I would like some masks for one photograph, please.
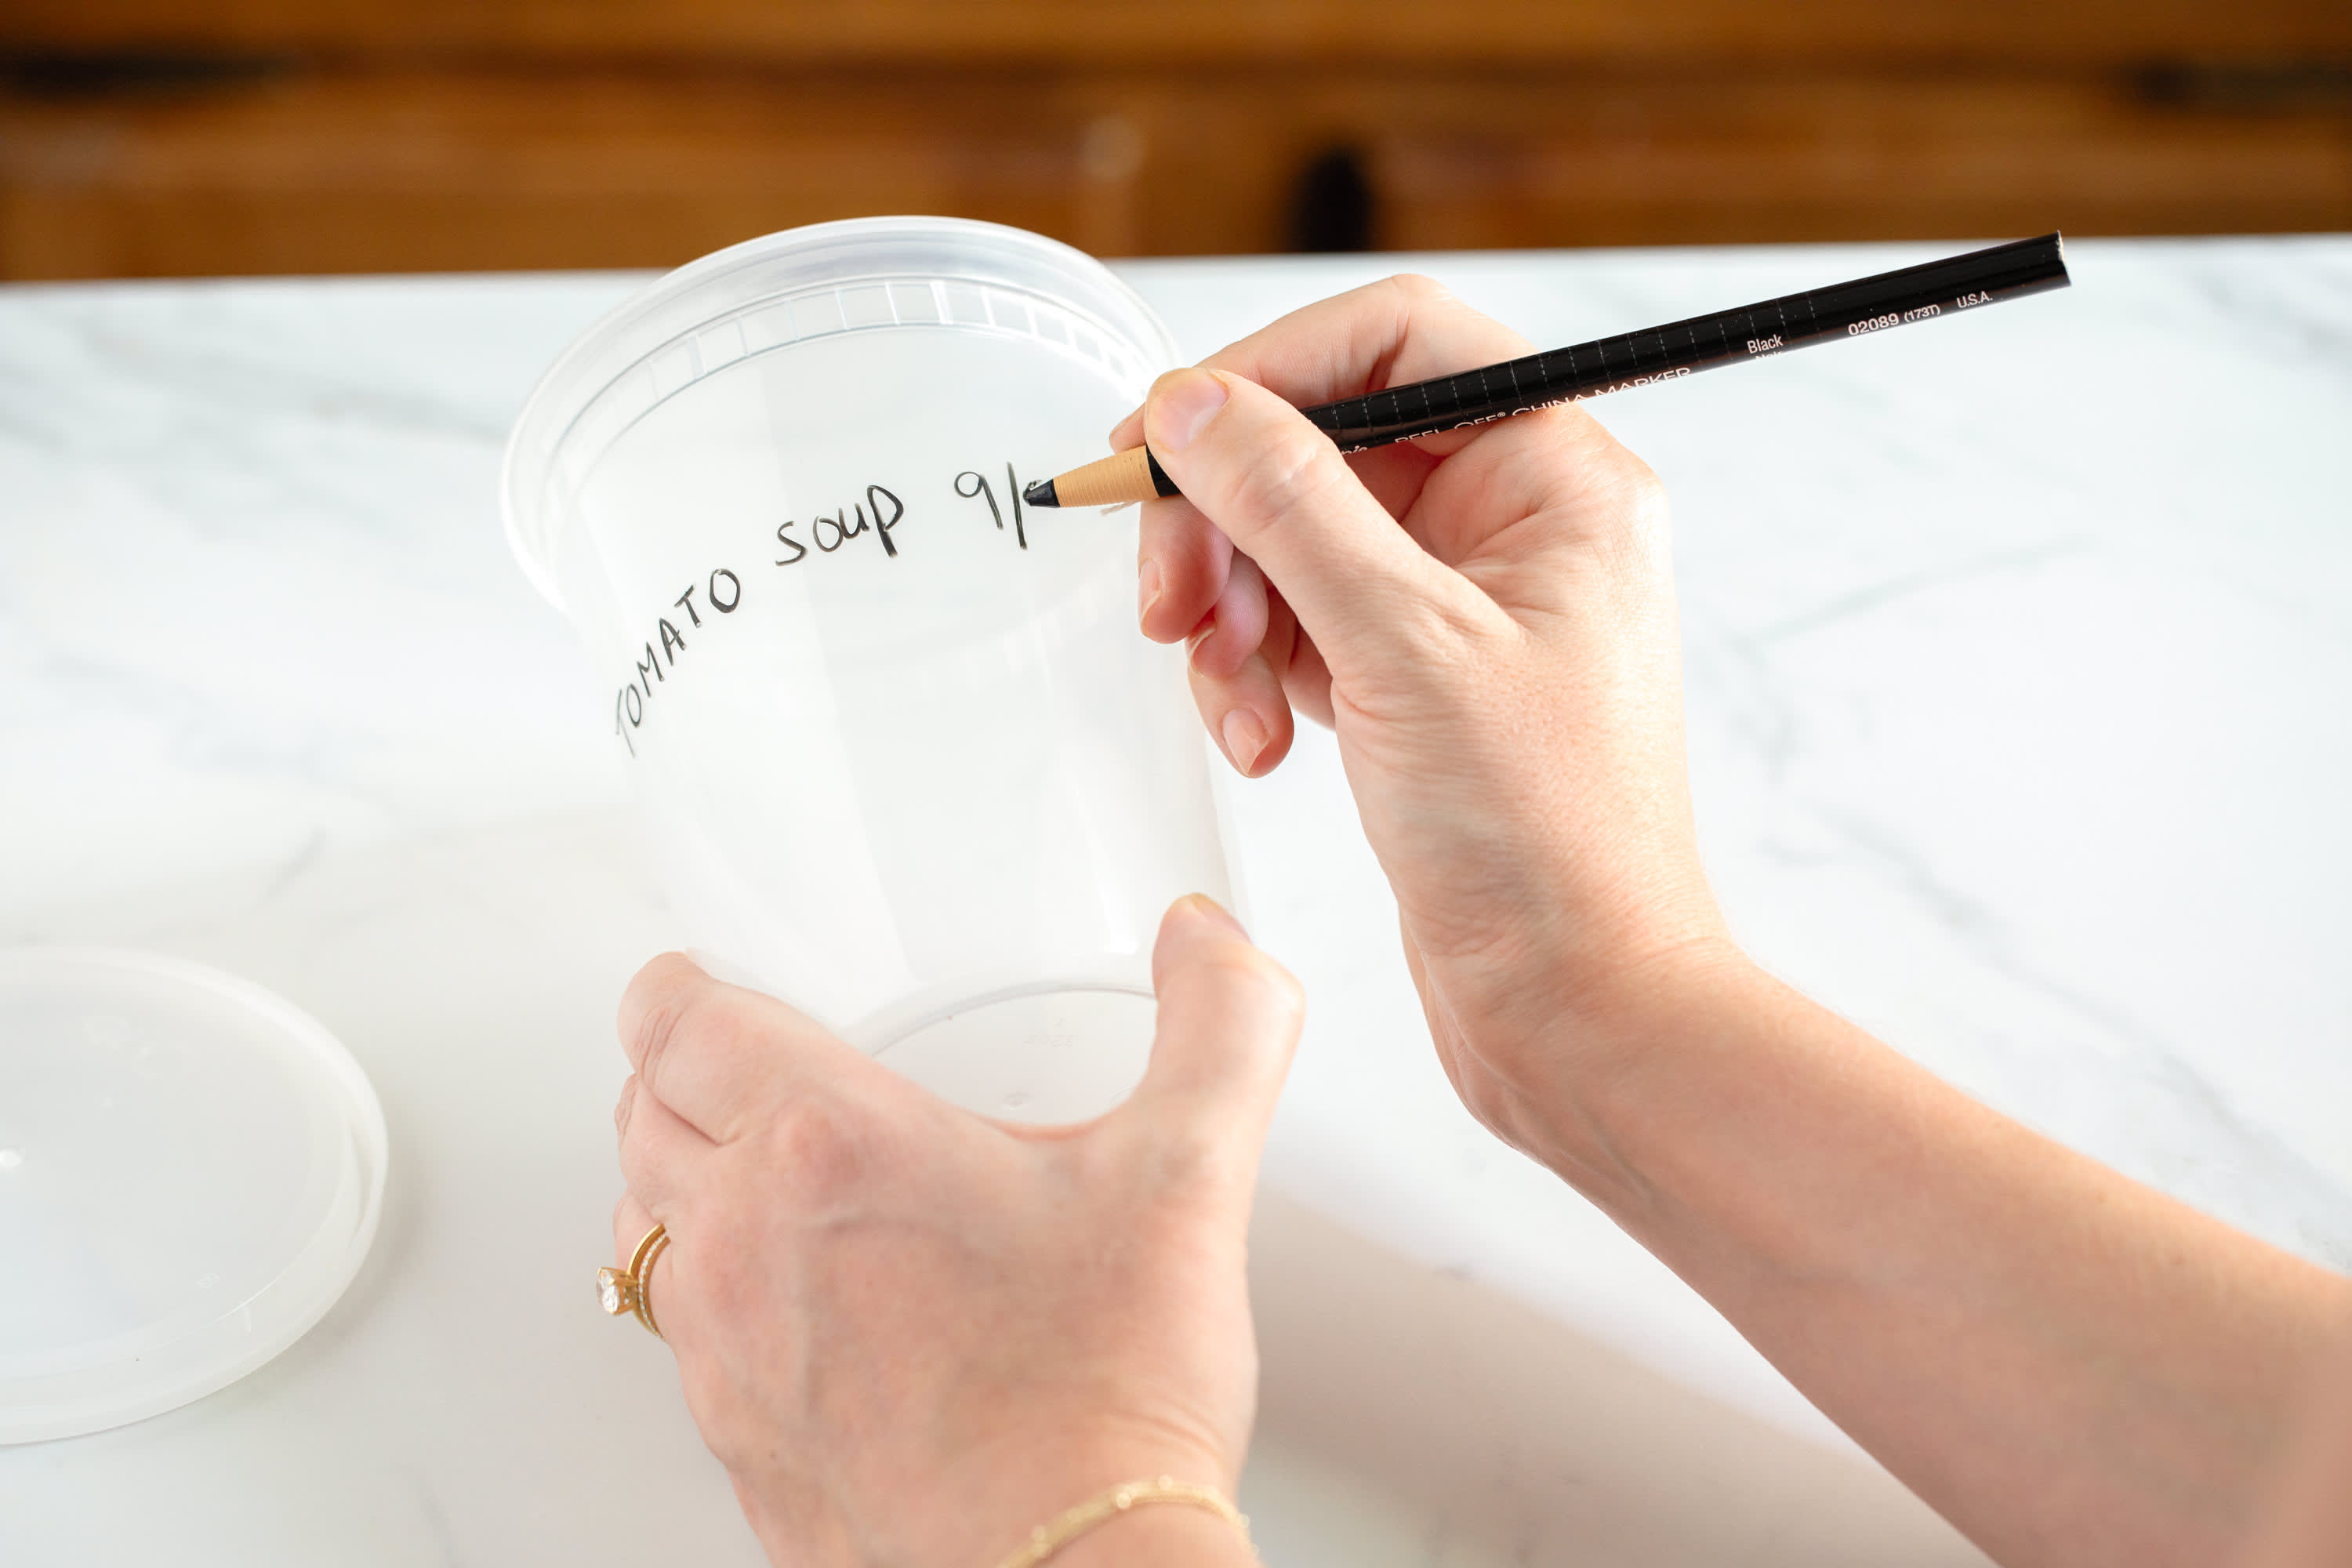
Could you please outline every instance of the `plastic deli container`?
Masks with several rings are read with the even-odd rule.
[[[1149,952],[1164,907],[1187,891],[1234,899],[1220,795],[1175,649],[1150,644],[1136,630],[1134,513],[1024,509],[1021,487],[1103,453],[1102,436],[1175,358],[1168,334],[1141,300],[1092,258],[1042,237],[975,221],[905,217],[814,225],[721,250],[661,279],[583,334],[540,383],[510,437],[503,481],[506,526],[522,568],[582,635],[605,694],[603,724],[632,779],[686,940],[720,971],[789,1001],[866,1051],[961,1104],[1013,1119],[1063,1121],[1107,1109],[1139,1076],[1151,1030]]]

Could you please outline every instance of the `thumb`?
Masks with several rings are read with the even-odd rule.
[[[1330,439],[1281,397],[1245,378],[1224,372],[1185,368],[1156,381],[1143,411],[1147,446],[1186,498],[1241,550],[1257,563],[1328,657],[1393,642],[1401,629],[1465,593],[1467,583],[1430,557],[1367,490]]]
[[[1291,1060],[1304,1019],[1304,993],[1294,977],[1255,946],[1234,917],[1202,895],[1177,900],[1163,918],[1154,950],[1153,975],[1158,1002],[1156,1038],[1144,1078],[1118,1117],[1158,1142],[1182,1142],[1213,1147],[1255,1163]]]

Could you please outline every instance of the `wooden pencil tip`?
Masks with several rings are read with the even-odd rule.
[[[1172,485],[1156,486],[1151,460],[1145,449],[1139,446],[1057,475],[1024,491],[1022,499],[1030,504],[1065,509],[1094,508],[1117,505],[1175,492]]]

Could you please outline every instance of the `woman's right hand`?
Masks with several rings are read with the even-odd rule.
[[[1405,949],[1441,1054],[1466,1103],[1507,1141],[1532,1147],[1534,1104],[1573,1103],[1559,1048],[1561,1022],[1603,1015],[1638,994],[1659,965],[1731,953],[1696,857],[1686,781],[1664,496],[1654,474],[1575,404],[1344,458],[1296,408],[1526,354],[1528,343],[1425,279],[1400,276],[1306,308],[1154,386],[1147,405],[1111,434],[1114,448],[1146,441],[1184,496],[1144,506],[1139,576],[1143,630],[1161,642],[1191,638],[1193,689],[1204,721],[1241,773],[1263,774],[1288,750],[1294,708],[1333,726],[1366,832],[1399,900]]]
[[[2352,1316],[2352,1284],[2138,1185],[1992,1112],[1760,973],[1728,942],[1698,868],[1687,797],[1664,503],[1653,475],[1574,405],[1343,458],[1293,407],[1507,359],[1527,345],[1423,279],[1393,279],[1299,311],[1192,370],[1166,376],[1113,445],[1147,441],[1189,500],[1148,504],[1141,531],[1145,631],[1193,640],[1194,689],[1204,717],[1245,773],[1280,760],[1294,707],[1331,721],[1365,827],[1399,900],[1406,949],[1440,1053],[1466,1104],[1492,1128],[1568,1178],[1714,1305],[1833,1421],[2004,1563],[2209,1563],[2231,1560],[2332,1341]]]

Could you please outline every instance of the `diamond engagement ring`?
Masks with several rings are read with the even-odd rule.
[[[649,1280],[653,1263],[669,1243],[666,1226],[657,1223],[640,1239],[625,1269],[604,1267],[598,1269],[599,1302],[604,1311],[611,1316],[635,1315],[646,1330],[662,1338],[650,1301]]]

